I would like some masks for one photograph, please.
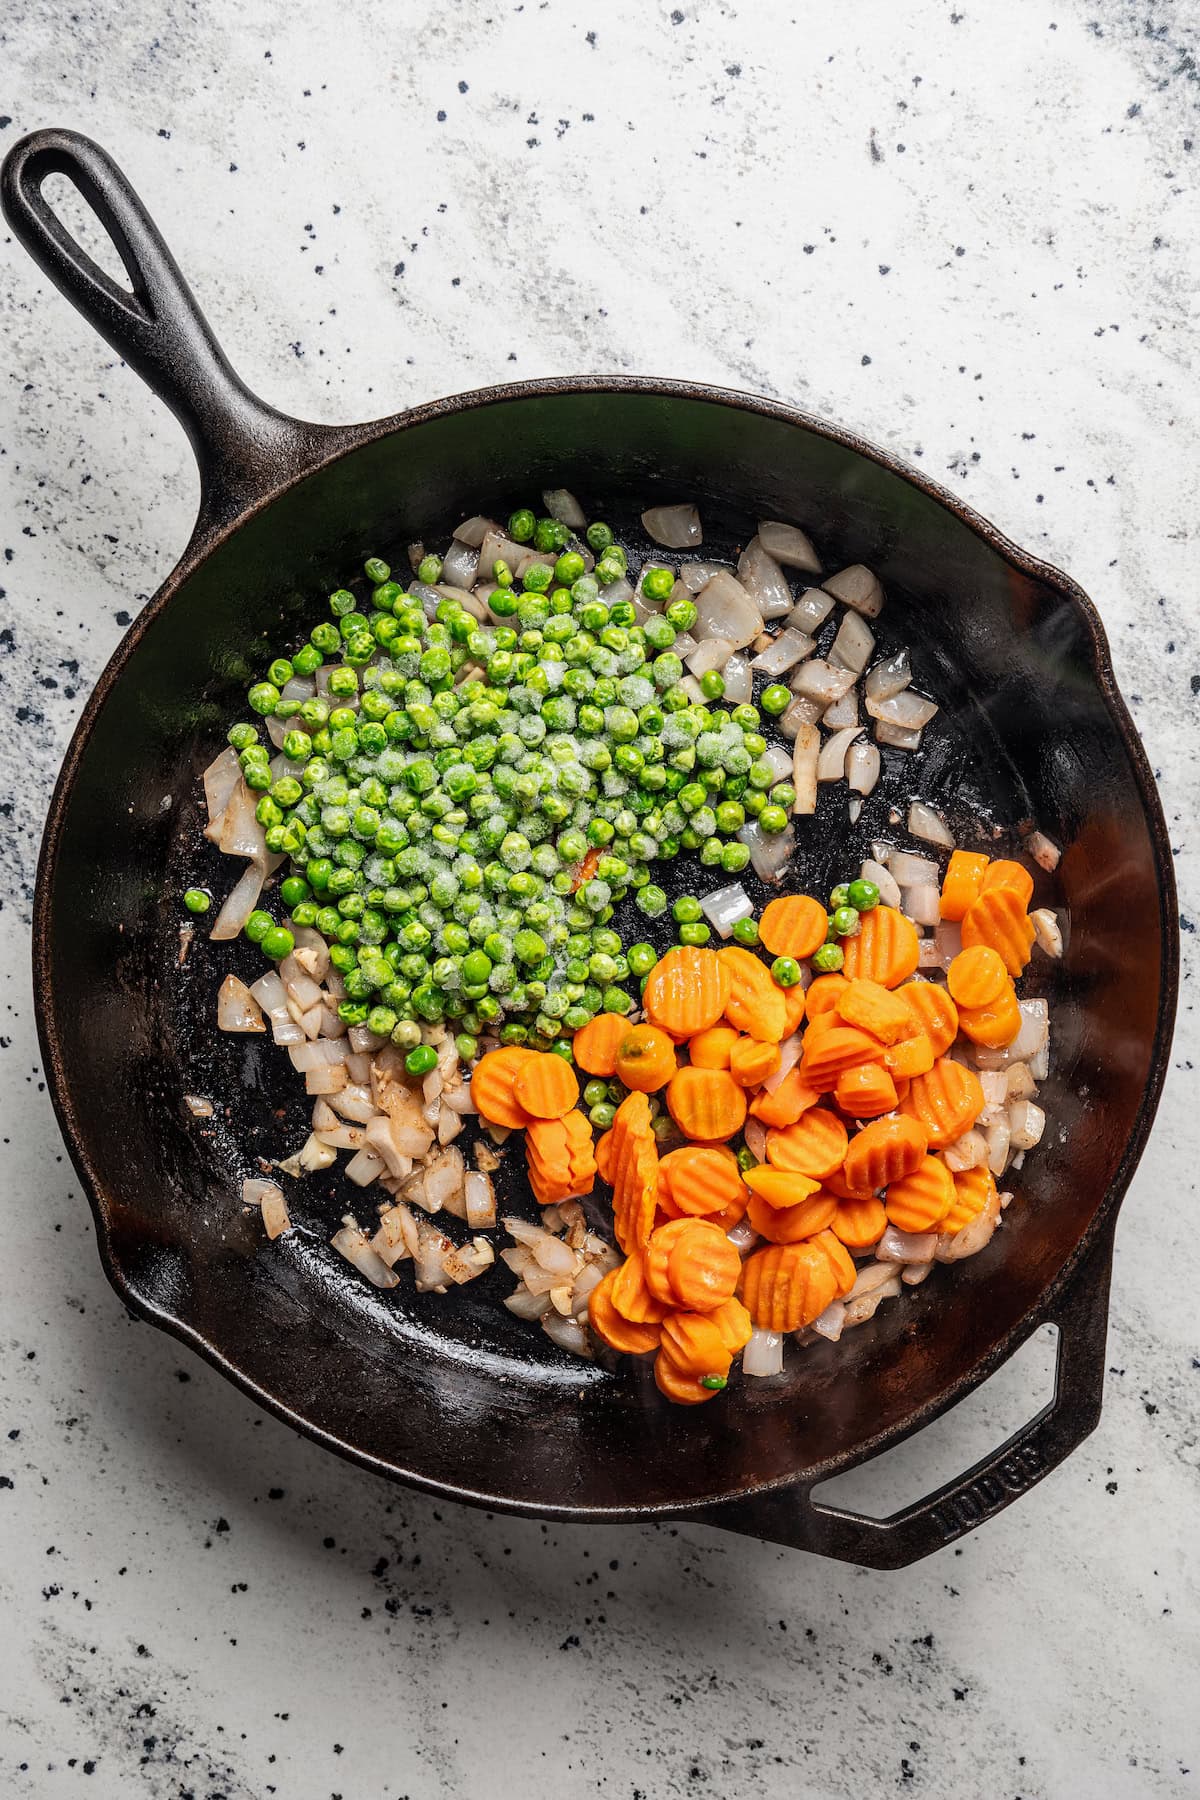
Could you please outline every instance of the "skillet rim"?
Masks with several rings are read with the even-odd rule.
[[[792,1489],[802,1492],[898,1443],[956,1405],[1006,1362],[1068,1292],[1082,1263],[1115,1228],[1115,1218],[1148,1140],[1164,1084],[1178,998],[1179,928],[1173,861],[1161,801],[1145,750],[1116,682],[1108,641],[1098,610],[1081,586],[1062,570],[1022,549],[973,507],[890,451],[834,423],[766,396],[709,384],[653,376],[544,377],[470,390],[376,420],[341,426],[296,426],[305,436],[282,466],[282,472],[221,522],[209,523],[203,482],[197,525],[177,564],[134,620],[98,677],[75,726],[56,780],[39,850],[33,914],[32,953],[35,1016],[47,1085],[58,1125],[91,1209],[103,1273],[129,1311],[186,1344],[256,1403],[311,1441],[373,1473],[449,1500],[513,1515],[570,1522],[636,1522],[690,1517],[701,1522],[712,1509]],[[1092,1218],[1053,1281],[993,1348],[902,1421],[800,1475],[785,1475],[700,1499],[633,1505],[582,1506],[493,1494],[440,1480],[384,1460],[319,1426],[262,1387],[195,1327],[141,1295],[117,1260],[100,1201],[107,1190],[92,1167],[83,1133],[77,1126],[61,1058],[54,996],[51,899],[63,822],[97,717],[148,629],[205,559],[290,489],[372,442],[443,417],[529,398],[621,393],[698,402],[756,414],[822,437],[891,472],[947,510],[1014,569],[1057,593],[1075,609],[1089,631],[1094,679],[1130,762],[1149,832],[1158,882],[1161,943],[1159,1004],[1151,1050],[1150,1076],[1120,1162]]]

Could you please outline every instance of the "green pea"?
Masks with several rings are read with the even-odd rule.
[[[280,898],[290,912],[297,905],[309,898],[310,888],[306,880],[298,876],[289,876],[280,885]]]
[[[737,920],[733,925],[731,934],[735,942],[746,947],[756,947],[760,940],[759,928],[756,921],[751,916]]]
[[[202,889],[190,888],[183,894],[183,901],[186,908],[189,912],[199,915],[209,911],[212,903],[210,895]]]
[[[785,830],[788,824],[788,816],[783,807],[773,804],[765,804],[758,815],[760,829],[768,833],[777,834]]]
[[[794,697],[787,686],[777,683],[772,683],[765,688],[760,697],[759,706],[770,716],[777,716],[786,711]]]
[[[532,539],[537,523],[535,515],[527,507],[514,511],[509,517],[507,531],[509,537],[519,543],[527,543]]]
[[[675,583],[675,576],[668,570],[659,566],[645,570],[642,578],[641,589],[647,599],[657,602],[669,599]]]
[[[658,954],[650,944],[643,942],[632,945],[626,954],[629,967],[633,974],[640,977],[647,975],[659,960]]]
[[[286,927],[273,925],[261,938],[261,947],[266,955],[273,961],[279,961],[291,954],[295,946],[294,936]]]
[[[851,904],[849,884],[838,884],[829,894],[829,910],[833,911]]]
[[[833,928],[839,938],[858,934],[861,921],[859,912],[852,905],[836,908],[831,915]]]
[[[261,910],[254,910],[248,917],[243,928],[244,934],[250,941],[261,944],[266,935],[274,926],[274,921],[270,914]]]
[[[614,535],[611,529],[607,524],[598,521],[590,524],[586,529],[585,537],[589,547],[597,556],[603,555],[614,544]]]
[[[602,1101],[591,1105],[588,1114],[589,1122],[599,1131],[607,1131],[612,1125],[616,1115],[616,1109],[610,1102]]]
[[[696,621],[698,616],[696,605],[690,600],[681,597],[670,602],[665,609],[665,619],[679,632],[689,631]]]
[[[414,1076],[423,1076],[429,1073],[437,1066],[438,1056],[432,1045],[418,1044],[405,1056],[405,1069]]]
[[[859,879],[850,883],[848,889],[848,903],[860,912],[872,910],[879,904],[880,894],[876,884],[866,879]]]
[[[746,868],[750,860],[749,847],[739,841],[725,845],[722,850],[721,867],[727,873],[738,873]]]
[[[279,697],[279,689],[269,682],[260,682],[251,687],[247,696],[250,707],[262,716],[272,716]]]
[[[691,922],[682,924],[678,928],[677,935],[680,942],[684,944],[698,946],[707,944],[711,938],[711,929],[706,923]]]
[[[685,895],[678,898],[672,906],[672,914],[677,923],[692,923],[701,919],[703,915],[701,903],[695,896]]]
[[[820,973],[838,972],[843,967],[844,959],[843,951],[837,944],[827,943],[818,948],[811,957],[812,967]]]
[[[702,693],[706,699],[718,699],[724,695],[725,689],[725,683],[723,675],[717,669],[710,669],[701,676],[699,683]]]
[[[775,959],[771,966],[771,973],[776,983],[783,988],[792,988],[800,982],[802,972],[799,963],[791,957],[782,956]]]

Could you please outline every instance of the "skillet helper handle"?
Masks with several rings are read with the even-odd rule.
[[[86,136],[66,129],[45,129],[24,137],[7,155],[0,170],[0,205],[15,235],[51,281],[181,420],[195,451],[201,476],[201,505],[193,544],[229,523],[249,504],[320,461],[338,433],[329,428],[293,420],[256,398],[230,365],[171,253],[128,180],[107,152]],[[128,289],[113,281],[72,236],[42,194],[43,184],[54,173],[69,178],[107,233],[128,273]]]
[[[887,1569],[907,1566],[950,1544],[1014,1502],[1073,1453],[1099,1422],[1103,1393],[1114,1224],[1110,1223],[1061,1291],[1039,1313],[1031,1329],[1050,1321],[1059,1329],[1054,1397],[1039,1413],[996,1450],[927,1497],[883,1520],[821,1503],[807,1487],[784,1489],[706,1512],[704,1521],[750,1536],[869,1567]]]

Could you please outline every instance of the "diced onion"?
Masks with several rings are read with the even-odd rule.
[[[833,1299],[823,1312],[811,1321],[811,1330],[834,1343],[840,1339],[845,1322],[846,1309],[844,1303],[838,1299]]]
[[[768,648],[754,657],[750,665],[752,670],[773,677],[779,676],[809,655],[814,647],[814,638],[788,627],[784,629]]]
[[[841,698],[825,709],[821,715],[821,723],[828,730],[836,730],[860,725],[857,690],[851,687]]]
[[[479,551],[455,539],[449,547],[443,560],[442,573],[443,582],[461,589],[470,589],[475,582],[479,569]],[[490,569],[484,572],[491,575]]]
[[[733,645],[726,639],[719,637],[707,637],[697,645],[696,649],[690,653],[686,660],[686,666],[694,676],[700,677],[711,670],[722,671],[733,654]]]
[[[821,703],[803,696],[797,696],[790,704],[779,720],[778,725],[781,735],[791,740],[795,739],[801,727],[815,725],[824,715],[826,709],[822,708]],[[728,699],[728,681],[725,695]]]
[[[896,726],[884,721],[876,721],[874,731],[876,742],[908,752],[916,752],[920,747],[923,734],[921,730],[912,730]]]
[[[886,701],[907,688],[912,678],[908,649],[902,649],[893,656],[875,665],[867,674],[864,685],[864,697],[869,711],[872,703]]]
[[[740,651],[730,656],[724,666],[723,675],[725,684],[724,697],[725,701],[733,705],[745,703],[751,701],[753,690],[753,679],[748,660]]]
[[[220,818],[241,778],[241,769],[237,753],[231,746],[224,749],[204,771],[203,778],[206,806],[210,825]]]
[[[940,917],[938,888],[930,883],[902,889],[901,910],[912,923],[920,927],[935,927]]]
[[[802,663],[791,684],[794,693],[819,701],[824,708],[839,699],[854,685],[855,677],[851,671],[834,667],[824,659],[815,658]]]
[[[641,514],[641,522],[648,535],[657,543],[672,549],[688,549],[702,543],[702,526],[696,506],[684,504],[651,508]]]
[[[793,762],[793,781],[796,791],[793,813],[800,815],[812,815],[816,810],[820,737],[816,725],[804,724],[797,729],[795,736]]]
[[[465,1213],[467,1225],[473,1230],[486,1229],[496,1224],[496,1203],[492,1182],[487,1174],[476,1171],[467,1171],[464,1178]]]
[[[848,610],[844,615],[829,652],[829,659],[834,665],[851,670],[856,676],[862,674],[874,649],[875,639],[871,629],[859,615]]]
[[[1048,872],[1053,872],[1057,867],[1061,857],[1061,850],[1042,831],[1034,831],[1028,839],[1026,845],[1030,854],[1040,867]]]
[[[586,515],[575,496],[568,490],[559,488],[545,491],[542,496],[547,515],[565,525],[573,531],[582,531],[588,523]]]
[[[762,614],[736,578],[726,571],[719,571],[696,596],[697,618],[695,629],[699,635],[727,638],[737,650],[753,642],[763,629]]]
[[[1047,1119],[1044,1110],[1028,1099],[1013,1101],[1008,1108],[1008,1119],[1011,1148],[1015,1151],[1024,1151],[1034,1148],[1041,1140]]]
[[[781,1373],[783,1366],[783,1339],[781,1334],[755,1328],[745,1346],[742,1359],[742,1371],[745,1376],[756,1377],[770,1377]]]
[[[791,825],[779,833],[763,833],[756,820],[750,820],[739,829],[738,838],[750,848],[752,866],[762,881],[775,882],[780,880],[795,847],[794,831]]]
[[[933,859],[911,852],[894,849],[889,852],[887,866],[896,882],[902,887],[910,887],[927,882],[937,883],[939,879],[938,864]]]
[[[835,732],[821,747],[817,764],[817,782],[839,781],[844,777],[848,749],[862,729],[856,725]]]
[[[789,625],[808,634],[815,635],[834,607],[834,599],[819,588],[808,588],[800,595],[787,619]]]
[[[799,528],[777,521],[763,521],[758,524],[757,537],[763,549],[779,564],[813,573],[820,573],[821,563],[810,540]]]
[[[907,817],[907,828],[911,836],[951,850],[955,849],[955,839],[944,821],[936,811],[924,802],[915,801],[910,804]],[[903,878],[897,872],[897,879],[904,885]]]
[[[881,612],[884,599],[882,587],[874,573],[859,563],[848,567],[822,583],[825,590],[856,612],[867,618],[874,618]]]
[[[371,1246],[365,1235],[355,1222],[349,1221],[331,1238],[331,1245],[363,1274],[372,1285],[382,1289],[389,1289],[398,1285],[400,1279]]]
[[[869,742],[858,741],[851,744],[846,754],[846,776],[850,790],[853,794],[865,796],[871,793],[878,781],[881,768],[881,758],[878,748]]]
[[[778,618],[790,612],[794,603],[791,589],[780,565],[764,548],[759,539],[753,538],[741,553],[737,565],[738,578],[762,613],[764,619]]]
[[[543,1330],[559,1348],[584,1359],[590,1359],[593,1354],[591,1341],[583,1325],[575,1318],[561,1316],[551,1309],[545,1313],[541,1321]]]
[[[940,710],[936,703],[910,689],[906,689],[888,699],[869,699],[866,703],[868,713],[875,719],[905,730],[922,730]]]
[[[231,941],[238,936],[258,902],[265,879],[262,863],[251,860],[224,902],[209,934],[211,940],[216,942]]]
[[[290,1228],[291,1222],[283,1191],[274,1182],[257,1179],[246,1179],[242,1185],[242,1203],[246,1206],[256,1206],[260,1208],[266,1233],[269,1239],[275,1239]]]
[[[217,995],[217,1024],[219,1030],[232,1033],[262,1033],[266,1028],[262,1011],[245,984],[230,973],[222,983]]]
[[[753,905],[740,884],[732,884],[713,892],[701,899],[701,908],[712,927],[722,939],[729,939],[735,921],[753,915]]]
[[[1040,908],[1030,914],[1030,918],[1035,930],[1035,940],[1042,951],[1053,958],[1061,958],[1064,946],[1062,932],[1057,916],[1051,908]]]
[[[692,596],[697,593],[717,574],[726,571],[724,565],[715,562],[689,561],[681,564],[679,570],[679,580]]]
[[[453,535],[458,542],[477,549],[483,544],[485,538],[490,532],[498,536],[503,535],[497,521],[476,514],[455,528]],[[421,552],[412,566],[414,572],[423,558],[424,546],[418,545],[413,547]]]

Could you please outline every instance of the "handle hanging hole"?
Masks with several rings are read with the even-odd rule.
[[[103,274],[131,300],[134,296],[129,276],[117,246],[76,184],[68,174],[55,172],[46,177],[41,188],[42,198],[60,224]]]

